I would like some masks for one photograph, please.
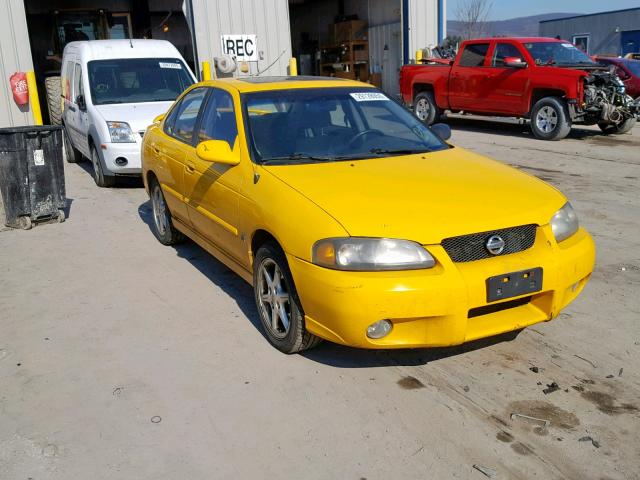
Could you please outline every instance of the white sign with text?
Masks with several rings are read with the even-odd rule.
[[[256,39],[256,35],[221,35],[222,50],[223,54],[228,55],[234,58],[238,61],[258,61],[258,55]]]

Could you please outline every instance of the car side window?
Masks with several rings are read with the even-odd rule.
[[[470,44],[465,47],[460,59],[459,66],[466,67],[476,67],[483,66],[485,57],[487,53],[489,47],[489,43],[482,43],[478,44]]]
[[[170,135],[187,143],[192,143],[194,131],[201,106],[207,92],[207,88],[198,88],[191,91],[182,98],[179,104],[175,106],[165,124],[165,132]]]
[[[497,67],[503,67],[505,63],[505,58],[510,57],[522,58],[522,55],[516,46],[508,43],[498,43],[495,48],[493,57],[492,62],[492,66]]]
[[[237,124],[236,119],[232,96],[227,92],[220,89],[214,88],[205,108],[203,115],[200,129],[198,133],[198,142],[209,140],[219,140],[227,142],[232,150],[238,134]]]

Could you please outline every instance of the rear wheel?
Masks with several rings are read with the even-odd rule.
[[[569,133],[571,129],[571,123],[566,104],[563,100],[557,97],[545,97],[538,101],[534,106],[531,113],[531,128],[533,133],[537,138],[545,140],[559,140],[565,138]]]
[[[173,224],[170,211],[166,203],[162,190],[158,181],[153,179],[150,185],[150,193],[153,218],[153,231],[157,239],[164,245],[172,245],[180,242],[184,240],[183,234],[176,230]]]
[[[430,125],[436,121],[439,116],[439,111],[432,92],[421,92],[414,98],[414,112],[417,117],[426,124]]]
[[[45,78],[45,86],[50,124],[55,125],[60,125],[62,117],[62,101],[61,76],[53,76]]]
[[[263,328],[270,343],[284,353],[290,354],[299,352],[313,347],[320,343],[321,339],[306,331],[303,312],[285,256],[281,249],[275,244],[268,243],[258,248],[254,261],[253,279],[255,300]]]
[[[599,123],[598,125],[602,131],[606,134],[623,134],[627,133],[632,130],[636,123],[636,117],[631,117],[619,124],[611,124]]]
[[[110,187],[114,186],[115,182],[115,178],[112,176],[105,176],[98,153],[94,145],[91,148],[91,160],[93,165],[94,173],[94,180],[97,186],[102,187]]]

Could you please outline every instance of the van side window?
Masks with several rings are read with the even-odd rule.
[[[227,142],[232,150],[238,134],[236,119],[232,96],[228,92],[215,88],[212,92],[204,111],[200,129],[198,136],[198,142],[209,140],[219,140]]]
[[[165,122],[165,132],[169,135],[185,142],[191,144],[193,140],[193,134],[200,109],[207,92],[207,88],[196,88],[185,95],[173,109]]]
[[[511,44],[505,43],[498,43],[495,49],[492,62],[492,66],[497,67],[503,67],[505,63],[504,58],[511,57],[522,58],[522,55],[518,49],[518,48]]]
[[[483,66],[485,56],[486,56],[489,47],[489,43],[483,43],[479,44],[470,44],[465,47],[460,59],[459,65],[463,67],[476,67]]]
[[[79,95],[83,95],[82,76],[82,72],[80,64],[75,64],[74,85],[73,96],[72,100],[74,103]]]

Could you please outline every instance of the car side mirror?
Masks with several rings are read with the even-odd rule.
[[[199,143],[196,149],[196,152],[199,158],[206,161],[233,166],[240,164],[240,152],[237,143],[232,150],[227,141],[215,140],[209,140]]]
[[[166,113],[163,113],[158,115],[153,119],[153,123],[159,123],[163,121],[166,116]]]
[[[451,129],[448,124],[440,123],[434,124],[429,127],[433,133],[443,141],[445,142],[451,138]]]
[[[86,111],[86,104],[85,100],[84,95],[81,94],[76,97],[76,103],[81,111]]]
[[[517,68],[525,68],[527,67],[527,63],[522,60],[521,58],[517,57],[505,57],[504,60],[504,64],[506,67]]]

